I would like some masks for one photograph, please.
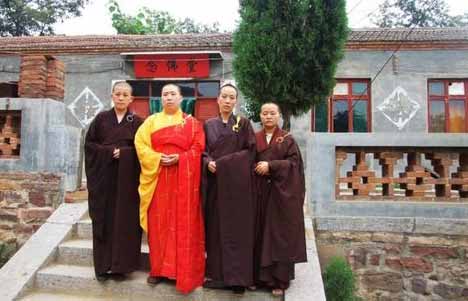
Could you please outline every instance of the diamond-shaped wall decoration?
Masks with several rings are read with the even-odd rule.
[[[376,107],[381,113],[401,131],[411,119],[415,116],[416,112],[420,109],[420,105],[415,101],[409,97],[407,92],[403,88],[399,86],[393,91],[391,95],[386,98],[383,103]]]
[[[90,124],[99,112],[103,110],[104,106],[98,97],[86,86],[85,89],[77,96],[73,102],[68,105],[68,109],[70,110],[72,114],[80,123],[83,128]]]

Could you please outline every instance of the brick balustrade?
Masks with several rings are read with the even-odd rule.
[[[367,199],[378,200],[443,201],[468,201],[468,148],[430,148],[388,147],[336,147],[336,199],[341,200]],[[347,170],[343,173],[343,166],[350,166],[345,162],[352,162],[352,170]],[[401,173],[396,171],[404,168]]]

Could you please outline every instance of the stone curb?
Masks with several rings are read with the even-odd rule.
[[[315,227],[317,231],[350,231],[373,232],[391,232],[402,233],[425,234],[465,235],[468,233],[468,219],[449,219],[427,218],[411,218],[405,217],[401,218],[395,217],[363,217],[341,216],[325,216],[323,217],[315,217],[314,220]]]
[[[33,284],[35,275],[37,271],[55,259],[56,249],[60,243],[71,236],[73,232],[73,226],[87,211],[87,203],[79,204],[62,204],[53,214],[9,261],[0,270],[0,300],[5,301],[14,300],[22,295],[26,290],[31,288]]]

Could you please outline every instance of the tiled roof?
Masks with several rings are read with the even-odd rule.
[[[228,49],[232,47],[232,35],[228,32],[218,34],[193,34],[165,35],[138,35],[72,36],[22,37],[0,37],[0,53],[35,52],[65,53],[72,52],[90,53],[109,52],[117,53],[127,51],[153,51],[176,50],[211,50]],[[462,28],[440,28],[390,29],[375,28],[371,29],[353,29],[348,38],[348,44],[385,43],[398,43],[402,42],[415,43],[450,43],[457,42],[468,43],[468,27]]]
[[[92,36],[51,36],[29,37],[6,37],[0,38],[0,52],[21,52],[25,51],[29,52],[40,51],[65,52],[120,52],[130,50],[150,51],[159,50],[186,49],[210,49],[231,48],[231,34],[227,33],[221,33],[219,34],[181,34],[141,35],[110,35],[102,36],[98,35]]]
[[[413,42],[444,42],[463,41],[468,42],[468,27],[453,27],[451,28],[416,28],[412,29],[404,28],[389,28],[385,29],[379,28],[353,29],[348,38],[348,42],[400,42],[404,41]]]

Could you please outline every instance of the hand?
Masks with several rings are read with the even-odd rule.
[[[258,162],[255,168],[255,172],[259,175],[263,175],[262,176],[270,174],[269,173],[269,166],[268,162],[264,161],[259,161],[261,162]]]
[[[162,154],[161,159],[161,165],[164,166],[169,166],[177,164],[179,160],[179,155],[177,154],[173,154],[165,155],[167,154]]]
[[[214,161],[210,161],[208,164],[208,170],[212,173],[216,173],[216,162]]]
[[[120,153],[120,149],[116,148],[113,150],[113,158],[115,159],[119,159]]]

